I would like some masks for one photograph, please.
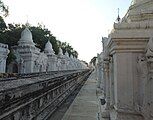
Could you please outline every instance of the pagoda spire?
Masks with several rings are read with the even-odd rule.
[[[120,14],[119,16],[120,9],[118,7],[118,16],[116,20],[118,23],[121,21]]]

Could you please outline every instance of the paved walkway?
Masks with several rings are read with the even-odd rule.
[[[95,73],[93,72],[88,79],[82,88],[73,102],[70,107],[65,114],[62,120],[98,120],[99,107],[100,106],[99,103],[97,95],[97,82],[95,78]]]

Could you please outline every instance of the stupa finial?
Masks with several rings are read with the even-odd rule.
[[[28,15],[26,16],[27,18],[25,25],[28,29],[30,25],[28,19]]]
[[[116,20],[118,23],[119,23],[121,19],[119,14],[120,10],[118,7],[118,16]]]

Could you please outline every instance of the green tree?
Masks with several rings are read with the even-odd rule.
[[[6,23],[5,22],[2,16],[0,16],[0,33],[1,33],[6,29],[7,29]]]
[[[9,11],[8,10],[8,6],[5,5],[2,1],[3,0],[0,0],[0,9],[1,15],[2,13],[5,17],[8,16]]]
[[[59,47],[61,47],[63,51],[64,54],[66,51],[70,54],[68,55],[72,55],[77,58],[78,56],[78,54],[76,50],[74,50],[70,44],[66,42],[60,42],[59,45]]]
[[[90,64],[93,63],[94,67],[96,65],[96,61],[97,57],[93,57],[90,62]]]

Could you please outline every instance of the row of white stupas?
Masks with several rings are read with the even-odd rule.
[[[31,31],[27,28],[26,28],[22,31],[20,40],[18,42],[18,46],[16,46],[12,47],[15,55],[16,57],[15,64],[16,62],[16,67],[12,67],[14,66],[14,63],[8,66],[8,72],[12,72],[16,71],[12,69],[17,69],[18,74],[19,73],[32,73],[39,72],[54,71],[69,70],[86,69],[87,67],[86,65],[76,58],[71,55],[69,56],[68,52],[66,52],[64,56],[62,49],[60,47],[58,55],[55,55],[55,53],[53,49],[52,48],[52,44],[48,41],[45,46],[45,48],[43,52],[40,52],[40,49],[36,47],[35,48],[35,43],[33,42],[32,35]],[[5,71],[0,71],[0,72],[4,72]]]

